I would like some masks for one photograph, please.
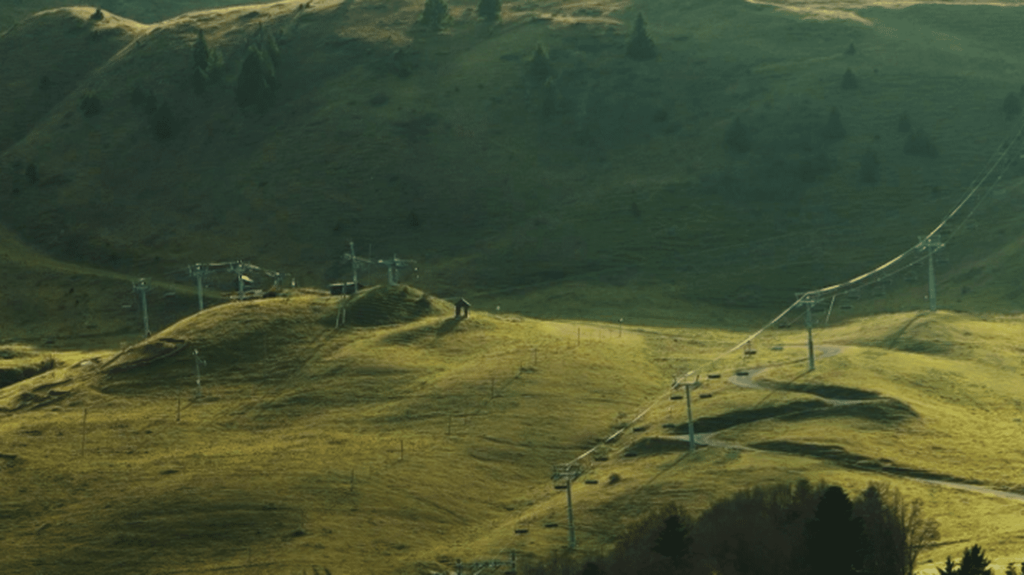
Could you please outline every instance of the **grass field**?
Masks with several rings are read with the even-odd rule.
[[[565,494],[551,482],[552,466],[576,460],[584,469],[573,490],[581,554],[602,549],[650,506],[675,499],[695,513],[742,488],[803,478],[836,482],[853,491],[882,480],[923,501],[941,525],[942,540],[922,556],[924,573],[976,541],[1001,565],[1024,560],[1021,339],[1022,315],[1019,161],[978,202],[937,257],[940,312],[928,314],[924,262],[816,306],[817,370],[807,372],[802,310],[788,314],[753,340],[753,356],[732,348],[792,302],[793,294],[846,280],[909,248],[950,210],[1021,121],[1001,107],[1006,95],[1020,92],[1020,7],[791,3],[781,8],[735,1],[507,3],[498,25],[476,20],[471,2],[451,2],[451,21],[436,35],[415,27],[422,4],[324,0],[243,6],[177,15],[186,4],[112,4],[99,22],[87,6],[39,13],[0,35],[0,265],[0,571],[7,573],[424,573],[454,571],[457,562],[544,555],[566,544]],[[299,284],[275,298],[230,302],[233,274],[209,277],[206,310],[198,313],[189,263],[238,260],[285,272]],[[360,256],[416,259],[405,287],[374,288],[352,298],[327,296],[321,287],[350,273],[340,256],[354,239]],[[281,46],[272,105],[260,110],[237,106],[234,86],[248,48],[264,29]],[[225,62],[201,95],[192,88],[193,45],[200,29]],[[643,11],[659,53],[651,62],[628,61],[622,51],[637,11]],[[905,155],[897,120],[903,110],[939,147],[938,158]],[[685,406],[673,381],[701,377],[692,406],[702,448],[688,452]],[[157,137],[148,97],[172,110],[173,134]],[[550,55],[551,83],[530,76],[529,60],[540,43]],[[135,279],[149,280],[150,337],[143,337]],[[821,134],[831,107],[839,111],[848,136],[832,141]],[[871,149],[880,158],[877,183],[860,181],[861,159]],[[744,153],[724,143],[737,120],[747,127],[750,146]],[[465,296],[474,306],[469,318],[455,319],[450,301]],[[859,78],[856,91],[840,88],[847,67]],[[384,281],[379,266],[360,275],[367,285]],[[0,30],[27,8],[11,3]]]
[[[1024,529],[1017,500],[926,482],[941,479],[1021,494],[1021,392],[1015,337],[1024,327],[1017,316],[978,317],[952,313],[891,315],[852,321],[818,331],[819,343],[832,350],[807,374],[800,330],[774,330],[756,341],[756,363],[738,352],[713,364],[723,378],[708,379],[693,403],[698,433],[735,447],[703,447],[691,455],[685,446],[685,407],[669,398],[674,375],[703,368],[743,335],[736,331],[540,321],[514,315],[478,313],[456,321],[448,304],[401,287],[377,288],[355,299],[300,295],[216,306],[124,350],[54,355],[58,368],[0,390],[3,481],[4,572],[206,572],[230,568],[255,573],[290,573],[326,567],[334,572],[427,572],[500,555],[505,551],[542,555],[565,544],[564,496],[548,480],[552,467],[590,451],[573,492],[581,550],[599,550],[648,506],[675,498],[696,513],[717,499],[750,485],[807,478],[839,482],[852,490],[882,480],[927,501],[927,512],[942,522],[942,543],[924,556],[935,562],[976,540],[998,561],[1018,561]],[[737,387],[729,377],[739,366],[751,370],[753,387]],[[197,397],[194,350],[200,350],[202,395]],[[345,306],[346,325],[334,329],[339,304]],[[377,318],[405,320],[376,326]]]

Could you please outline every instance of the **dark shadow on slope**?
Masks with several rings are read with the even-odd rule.
[[[646,455],[653,455],[665,453],[680,452],[685,452],[689,450],[689,442],[688,437],[650,437],[648,438],[643,438],[629,446],[624,452],[627,457]],[[698,449],[705,446],[698,445]]]
[[[700,418],[694,421],[695,433],[707,433],[716,432],[740,425],[787,415],[791,416],[828,407],[827,403],[821,400],[805,400],[767,407],[733,411],[717,416]],[[675,427],[683,430],[687,429],[687,424],[684,422]]]
[[[811,394],[825,399],[840,400],[867,400],[880,398],[880,394],[876,392],[846,387],[821,384],[809,384],[781,383],[779,384],[765,384],[766,387],[779,390],[793,392]]]
[[[912,478],[954,482],[969,484],[978,484],[977,482],[946,474],[897,465],[894,461],[883,458],[876,459],[852,453],[842,447],[834,445],[812,444],[784,441],[772,441],[750,445],[756,449],[805,456],[829,461],[848,468],[883,473]]]
[[[794,422],[828,418],[849,417],[882,423],[897,423],[917,417],[917,413],[908,405],[893,399],[883,399],[885,400],[853,403],[783,415],[779,419],[783,421]]]

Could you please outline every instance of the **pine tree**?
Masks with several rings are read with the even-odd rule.
[[[679,566],[683,559],[688,555],[691,542],[690,529],[676,513],[667,517],[654,545],[653,551],[670,559],[675,566]]]
[[[438,31],[443,27],[449,16],[449,11],[448,6],[444,0],[426,0],[423,13],[419,21],[422,26],[433,31]]]
[[[956,565],[948,555],[944,567],[938,567],[938,575],[959,575],[959,571]]]
[[[852,70],[848,68],[844,74],[842,80],[841,87],[845,90],[852,90],[858,88],[858,83],[857,79]]]
[[[272,64],[258,47],[250,45],[237,81],[235,93],[237,103],[243,108],[254,106],[265,108],[271,103],[274,90],[276,86],[275,72]]]
[[[480,0],[477,8],[477,12],[480,17],[486,20],[495,20],[499,19],[502,6],[500,0]]]
[[[543,82],[547,80],[552,74],[552,66],[547,52],[542,44],[538,44],[529,63],[529,75],[536,80]]]
[[[968,549],[965,549],[958,572],[959,575],[993,575],[992,571],[989,567],[990,563],[981,547],[977,543]]]
[[[823,130],[823,135],[826,139],[837,140],[845,138],[846,134],[846,130],[841,119],[840,113],[836,107],[832,107],[829,114],[829,117]]]
[[[813,573],[827,573],[831,575],[852,575],[858,572],[862,558],[863,525],[860,519],[852,516],[853,504],[841,487],[834,486],[828,488],[820,499],[814,518],[807,525],[807,546],[809,550],[808,565]]]
[[[646,60],[656,58],[655,44],[646,31],[646,22],[642,13],[638,13],[627,48],[627,56],[632,59],[637,60]]]

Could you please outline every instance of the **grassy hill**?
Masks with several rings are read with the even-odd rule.
[[[565,544],[564,496],[548,480],[552,466],[584,455],[574,494],[580,551],[599,550],[647,507],[673,498],[697,513],[718,498],[752,485],[807,477],[861,488],[871,481],[886,481],[927,502],[927,512],[942,522],[942,543],[925,553],[923,567],[977,540],[1000,562],[1018,561],[1024,528],[1020,515],[1020,453],[1007,448],[1021,432],[1020,378],[1015,343],[1024,328],[1017,317],[975,317],[958,314],[892,314],[818,331],[827,351],[814,373],[805,372],[802,330],[774,330],[758,340],[756,361],[716,356],[740,334],[719,330],[674,328],[620,329],[617,325],[547,322],[485,312],[454,320],[450,305],[406,287],[375,288],[354,299],[301,294],[211,307],[125,350],[55,355],[56,369],[0,390],[1,485],[3,572],[212,573],[234,568],[259,573],[335,572],[425,573],[454,568],[454,561],[543,555]],[[686,453],[684,404],[670,399],[673,375],[701,367],[722,373],[693,394],[697,433],[712,447]],[[201,390],[195,384],[195,349],[201,362]],[[750,371],[746,384],[731,374],[741,366]],[[345,306],[346,324],[337,327],[339,305]]]
[[[675,498],[694,511],[749,485],[810,477],[856,488],[882,479],[919,498],[942,524],[943,541],[924,556],[928,568],[978,541],[1001,563],[1021,561],[1019,454],[1011,448],[1021,433],[1019,163],[977,204],[937,261],[941,313],[925,315],[923,263],[817,307],[818,370],[806,373],[802,316],[790,315],[755,339],[757,355],[721,354],[792,301],[792,293],[841,281],[888,260],[934,228],[1022,121],[1002,107],[1008,93],[1020,94],[1019,7],[969,6],[862,7],[828,17],[813,3],[784,9],[738,2],[506,3],[499,24],[478,20],[470,2],[455,2],[441,31],[418,28],[419,2],[313,1],[233,7],[162,17],[81,7],[40,11],[0,35],[0,296],[0,570],[6,573],[435,572],[464,561],[545,554],[565,544],[565,496],[548,481],[553,466],[579,457],[585,471],[573,491],[582,551],[599,550],[649,506]],[[228,303],[237,277],[227,272],[207,278],[207,309],[197,314],[189,263],[247,260],[296,279],[279,297]],[[348,300],[316,289],[351,273],[341,259],[353,240],[361,257],[415,259],[402,287],[374,288]],[[713,374],[695,398],[696,429],[707,448],[686,452],[684,408],[671,382],[692,369]],[[659,55],[644,62],[625,58],[630,25],[642,10]],[[902,113],[938,147],[936,157],[905,154]],[[238,92],[238,79],[253,50],[269,91]],[[155,334],[143,339],[134,279],[149,277],[148,312]],[[199,85],[193,67],[200,30],[212,56]],[[475,304],[469,319],[454,320],[450,300],[463,295]],[[869,150],[878,158],[876,182],[862,181],[862,161]],[[550,74],[536,75],[531,60],[542,44]],[[847,136],[825,131],[835,107]],[[382,267],[360,272],[367,285],[383,281]],[[848,68],[859,87],[841,87]]]
[[[592,309],[634,292],[655,303],[636,310],[620,306],[604,318],[658,315],[668,302],[701,300],[725,306],[775,307],[788,301],[792,292],[846,279],[909,247],[948,211],[1019,121],[1003,112],[1002,99],[1022,85],[1015,48],[1020,10],[987,6],[917,6],[899,10],[864,8],[859,20],[807,20],[788,12],[742,2],[697,2],[619,5],[508,4],[498,25],[476,19],[470,4],[452,3],[450,22],[437,34],[416,26],[422,7],[415,3],[290,2],[198,12],[146,26],[114,15],[90,21],[91,8],[60,9],[34,15],[3,35],[2,94],[0,201],[3,223],[28,246],[54,258],[133,277],[158,275],[188,285],[187,277],[165,275],[191,262],[243,259],[295,275],[301,285],[320,285],[345,273],[339,258],[353,239],[361,256],[416,258],[420,267],[410,281],[442,295],[473,295],[484,306],[571,317],[553,297],[574,290],[581,308]],[[963,289],[962,275],[984,254],[1016,245],[1015,170],[976,233],[964,235],[942,279],[953,290]],[[236,89],[249,44],[265,42],[269,34],[279,48],[268,103],[240,108]],[[1006,284],[1016,271],[988,266],[971,278],[974,295],[961,305],[991,310],[1018,305],[1019,294]],[[623,52],[636,10],[644,11],[659,54],[653,61],[630,61]],[[933,138],[939,157],[906,155],[897,120],[902,112]],[[195,89],[193,48],[200,33],[222,57],[200,95]],[[551,83],[531,73],[530,61],[539,43],[549,55]],[[860,161],[870,148],[879,158],[877,183],[862,183]],[[823,134],[831,108],[836,107],[848,135],[836,141]],[[5,304],[14,309],[37,295],[13,289]],[[745,126],[745,146],[726,144],[736,121]],[[858,78],[857,90],[841,88],[846,68]]]

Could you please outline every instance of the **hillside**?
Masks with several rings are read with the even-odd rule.
[[[1002,110],[1003,99],[1021,87],[1017,41],[1021,10],[988,6],[915,6],[900,10],[863,8],[859,20],[808,20],[789,12],[743,2],[694,2],[633,5],[508,4],[497,26],[477,19],[468,4],[452,3],[450,20],[439,33],[416,27],[422,8],[417,3],[291,2],[199,12],[146,26],[111,14],[96,22],[87,8],[49,10],[26,20],[0,37],[0,95],[7,104],[0,114],[0,218],[26,246],[47,257],[129,277],[156,276],[187,286],[186,263],[242,259],[292,274],[304,285],[320,286],[345,274],[340,258],[353,239],[361,256],[415,258],[419,270],[408,280],[438,294],[474,296],[481,305],[565,317],[655,316],[678,300],[774,309],[797,291],[851,277],[908,247],[947,213],[1019,121]],[[974,289],[960,309],[1019,309],[1014,258],[1017,242],[1015,205],[1019,168],[1014,167],[979,217],[980,230],[950,245],[951,265],[939,270],[948,290]],[[279,49],[265,103],[240,107],[235,88],[249,44],[264,45],[270,35]],[[49,274],[30,263],[13,281],[3,305],[13,314],[31,305],[57,316],[58,298],[39,299],[33,288],[50,289]],[[637,9],[645,13],[659,56],[646,62],[626,59],[624,50]],[[903,112],[936,143],[938,157],[907,155],[897,119]],[[193,50],[200,32],[222,59],[197,94]],[[638,295],[643,309],[619,307],[602,316],[587,315],[608,301]],[[537,44],[547,50],[551,83],[529,71]],[[860,162],[869,149],[879,157],[877,182],[862,183]],[[823,134],[832,107],[839,110],[847,137],[835,141]],[[1009,251],[965,282],[961,277],[980,257],[1004,247]],[[745,145],[726,145],[726,136],[738,120],[745,127]],[[847,67],[859,78],[855,91],[840,87]],[[110,296],[90,293],[97,307],[117,308]],[[29,319],[13,329],[33,330]]]
[[[1021,170],[1023,117],[1011,104],[1024,93],[1019,32],[1024,24],[1021,7],[797,2],[776,6],[734,0],[505,2],[498,23],[477,18],[474,2],[453,1],[440,30],[420,26],[422,2],[349,0],[286,1],[240,6],[205,1],[113,2],[102,9],[19,2],[0,7],[0,506],[0,573],[448,573],[464,562],[543,556],[566,545],[565,492],[552,486],[552,466],[575,461],[584,471],[572,488],[581,555],[606,548],[646,509],[673,499],[695,512],[750,486],[808,478],[859,489],[876,480],[891,483],[941,522],[942,540],[920,558],[928,573],[970,541],[982,544],[999,567],[1024,559],[1021,429]],[[939,313],[929,314],[923,251],[867,282],[817,300],[812,313],[818,369],[807,372],[803,307],[778,316],[746,346],[737,345],[793,302],[794,293],[846,281],[914,246],[988,172],[991,177],[944,231],[936,259]],[[631,28],[642,11],[657,54],[650,60],[626,57]],[[689,454],[680,380],[702,380],[692,399],[699,450]],[[326,284],[351,279],[350,242],[355,243],[363,292],[329,297]],[[385,287],[383,258],[409,259],[397,286]],[[153,334],[143,335],[140,278],[147,278],[147,314]],[[469,318],[452,318],[459,296],[473,302]],[[197,313],[196,269],[203,269],[204,309]],[[919,153],[905,152],[916,133]]]
[[[613,325],[543,322],[515,316],[474,313],[460,320],[451,318],[451,306],[407,287],[372,289],[354,300],[300,294],[211,307],[125,350],[56,355],[57,369],[0,390],[0,507],[4,573],[211,573],[240,568],[262,573],[331,572],[428,573],[454,569],[455,562],[503,559],[514,548],[522,559],[545,554],[565,544],[565,498],[549,481],[552,466],[584,455],[573,497],[581,552],[600,550],[648,506],[675,499],[697,513],[715,500],[752,485],[803,478],[834,481],[855,489],[880,479],[926,501],[926,512],[941,521],[943,540],[922,557],[922,568],[960,551],[964,541],[979,541],[998,562],[1020,560],[1020,454],[1005,447],[1020,433],[1020,378],[1015,344],[1024,328],[1019,318],[894,314],[818,331],[823,352],[816,373],[805,373],[801,330],[776,330],[758,339],[756,361],[743,361],[742,353],[711,361],[741,334],[707,329],[621,329]],[[669,387],[674,375],[696,368],[720,371],[693,395],[697,432],[705,448],[687,454],[684,408]],[[346,323],[337,328],[339,304],[346,307]],[[196,386],[196,349],[202,388]],[[742,366],[750,376],[731,375]]]

